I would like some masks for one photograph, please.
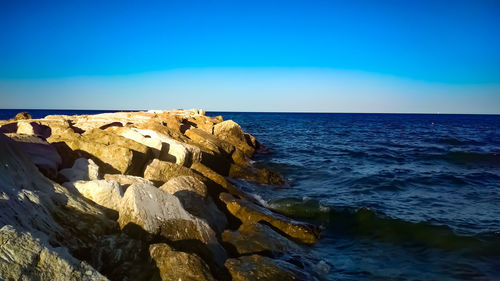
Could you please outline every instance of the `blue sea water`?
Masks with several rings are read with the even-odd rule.
[[[211,112],[208,115],[222,115],[225,120],[232,119],[257,138],[265,147],[255,157],[256,164],[280,172],[286,179],[286,185],[282,187],[259,185],[243,181],[235,181],[239,186],[252,194],[264,204],[275,210],[295,218],[306,220],[323,225],[322,237],[318,243],[306,249],[316,259],[319,271],[329,268],[329,273],[323,272],[325,278],[331,280],[500,280],[500,115],[376,114],[248,113]],[[36,118],[51,114],[90,114],[104,111],[28,111]],[[19,110],[0,110],[0,119],[12,118]]]

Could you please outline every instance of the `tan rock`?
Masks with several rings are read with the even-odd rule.
[[[56,146],[63,158],[77,158],[82,157],[92,159],[100,168],[103,173],[117,173],[135,175],[142,175],[144,164],[149,160],[153,158],[152,152],[150,148],[144,145],[118,135],[98,129],[93,129],[82,134],[66,135],[59,138],[51,138],[51,140]]]
[[[118,182],[124,190],[129,186],[136,183],[140,183],[152,185],[154,184],[150,181],[141,177],[128,175],[116,174],[105,174],[104,177],[105,180],[114,181]]]
[[[246,197],[246,194],[237,188],[222,176],[211,169],[200,163],[194,163],[191,167],[191,169],[196,171],[228,192],[234,195],[240,196],[242,197]]]
[[[258,169],[250,166],[246,166],[235,164],[231,164],[230,170],[229,172],[229,176],[235,178],[239,178],[248,180],[263,184],[283,185],[284,181],[282,177],[276,173],[273,172],[265,168]]]
[[[226,204],[228,211],[244,223],[256,223],[261,221],[265,221],[295,240],[307,244],[312,244],[316,242],[319,237],[320,232],[318,227],[310,224],[295,221],[282,215],[273,212],[263,207],[249,201],[235,198],[235,197],[228,193],[221,193],[219,198]]]
[[[197,281],[216,281],[211,274],[208,265],[199,257],[197,255],[173,250],[171,247],[166,244],[162,243],[160,244],[151,244],[149,248],[151,257],[155,263],[160,273],[161,280],[167,281],[174,280]]]
[[[242,128],[238,124],[231,120],[227,120],[220,123],[214,126],[214,135],[218,138],[222,140],[226,141],[232,144],[245,153],[249,158],[253,155],[256,147],[251,146],[253,145],[249,135],[243,132]]]
[[[233,231],[227,230],[222,233],[222,240],[227,243],[229,243],[234,246],[238,255],[244,255],[261,253],[279,255],[288,252],[300,253],[302,251],[299,246],[276,232],[273,229],[266,225],[258,223],[243,223],[237,231]]]
[[[201,180],[201,177],[195,173],[190,169],[183,166],[168,162],[159,160],[154,158],[146,167],[144,174],[144,178],[154,182],[163,184],[173,178],[180,176],[191,176]]]
[[[299,280],[292,271],[289,270],[280,265],[278,261],[265,257],[257,255],[253,255],[249,256],[245,256],[235,259],[228,259],[225,264],[231,275],[233,281],[262,281],[266,280],[271,281],[278,280],[282,281],[295,280]]]

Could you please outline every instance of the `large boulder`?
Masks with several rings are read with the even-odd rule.
[[[219,199],[225,203],[227,208],[230,213],[239,219],[244,223],[257,223],[263,221],[268,223],[293,239],[302,243],[309,244],[313,244],[318,240],[320,232],[319,227],[311,224],[295,221],[282,215],[272,212],[266,208],[265,208],[247,200],[238,199],[228,193],[220,193]]]
[[[153,159],[146,167],[144,173],[144,178],[157,183],[164,183],[176,177],[181,176],[191,176],[198,179],[201,179],[200,175],[198,175],[192,170],[183,166],[168,162],[157,159]]]
[[[302,252],[301,248],[296,244],[279,234],[270,227],[266,225],[258,223],[243,223],[237,231],[225,230],[222,234],[222,239],[224,242],[232,245],[236,251],[236,254],[241,255],[255,254],[260,253],[269,255],[275,255],[277,256],[289,252],[298,253]]]
[[[0,189],[0,225],[10,225],[19,233],[30,233],[38,239],[43,239],[43,245],[52,246],[57,248],[59,253],[67,252],[81,260],[86,260],[88,250],[94,247],[99,237],[119,230],[117,223],[109,218],[105,208],[93,203],[76,192],[73,192],[43,176],[32,162],[31,158],[16,146],[14,142],[0,133]],[[25,269],[22,274],[31,274],[30,278],[45,280],[51,280],[53,270],[58,270],[56,264],[44,265],[31,262],[44,260],[48,251],[25,252],[38,247],[34,245],[24,247],[22,243],[12,247],[5,244],[9,239],[1,238],[0,247],[7,247],[6,253],[0,260],[5,271],[1,274],[19,269]],[[0,279],[12,280],[0,275]],[[61,272],[64,281],[65,272]],[[80,275],[74,275],[77,280]],[[21,258],[14,258],[17,254]],[[21,278],[11,277],[16,280]],[[68,264],[74,264],[70,260]],[[81,278],[86,278],[82,274]]]
[[[32,161],[44,175],[52,179],[56,179],[57,177],[59,167],[62,163],[62,160],[56,149],[53,147],[46,141],[36,136],[31,135],[15,134],[9,134],[10,138],[16,141],[16,144],[18,148],[26,153],[31,157]]]
[[[72,168],[63,169],[59,171],[60,176],[62,176],[68,181],[80,181],[78,180],[87,181],[95,180],[99,179],[99,166],[91,159],[82,158],[78,158],[73,164]]]
[[[62,185],[69,188],[75,188],[85,197],[104,207],[117,211],[119,211],[120,206],[123,195],[123,191],[119,183],[115,181],[105,180],[94,180],[90,181],[85,181],[67,182]]]
[[[235,259],[228,259],[225,264],[226,267],[230,273],[233,281],[271,281],[278,280],[282,281],[301,280],[295,273],[294,270],[289,270],[292,266],[280,261],[258,255],[253,255],[249,256],[245,256]]]
[[[142,175],[143,168],[146,162],[154,157],[150,148],[144,145],[118,135],[99,129],[93,129],[85,132],[81,135],[77,134],[70,134],[59,137],[51,137],[49,141],[57,144],[56,146],[62,157],[75,158],[81,157],[90,158],[98,165],[103,173],[117,173],[135,175]]]
[[[160,149],[161,151],[159,157],[160,160],[172,162],[184,166],[189,167],[193,162],[197,162],[201,161],[201,150],[197,147],[174,139],[166,135],[156,131],[148,129],[133,129],[142,135],[147,139],[155,140],[161,142],[162,145]]]
[[[249,158],[253,155],[255,151],[255,140],[252,144],[252,140],[249,134],[244,133],[240,126],[232,120],[227,120],[222,122],[215,125],[213,133],[216,137],[220,139],[228,142],[232,144],[245,153]]]
[[[197,255],[173,250],[171,247],[163,243],[159,244],[151,244],[149,248],[151,257],[155,263],[159,271],[160,275],[162,281],[178,280],[193,281],[216,281],[211,274],[208,265],[199,257]]]
[[[218,233],[222,232],[226,226],[227,222],[225,215],[218,209],[211,198],[208,193],[207,186],[199,180],[191,176],[182,176],[171,179],[160,187],[160,190],[167,192],[176,196],[182,204],[185,210],[197,217],[206,220],[211,227]]]
[[[134,236],[143,239],[150,239],[156,236],[161,236],[172,242],[176,242],[179,246],[198,253],[206,260],[210,260],[221,266],[224,261],[226,256],[224,250],[217,240],[215,233],[206,222],[191,215],[185,210],[177,197],[161,190],[151,185],[143,184],[133,184],[127,189],[122,200],[118,222],[122,229]]]
[[[56,280],[60,281],[95,280],[109,280],[87,263],[78,260],[62,249],[53,248],[48,241],[34,237],[30,232],[20,232],[10,225],[5,225],[0,230],[0,280]]]

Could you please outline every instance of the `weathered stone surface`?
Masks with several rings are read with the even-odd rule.
[[[197,217],[206,220],[211,227],[218,233],[222,232],[226,226],[227,222],[225,215],[218,209],[209,195],[205,184],[199,180],[191,176],[182,176],[171,179],[160,187],[160,190],[167,192],[176,196],[182,204],[185,210]]]
[[[152,130],[146,129],[134,129],[148,139],[152,139],[161,142],[161,151],[159,157],[160,160],[176,163],[176,164],[188,167],[194,162],[198,162],[201,161],[201,151],[198,147],[181,142],[161,133]]]
[[[40,124],[39,122],[35,122],[30,120],[24,120],[22,121],[18,121],[18,127],[17,132],[18,134],[33,135],[41,137],[46,139],[47,138],[51,136],[52,132],[52,130],[48,126]]]
[[[191,167],[191,169],[196,171],[204,176],[230,193],[234,195],[237,195],[241,197],[246,197],[246,194],[227,181],[226,178],[217,173],[211,169],[200,163],[194,163]]]
[[[72,182],[81,180],[84,181],[95,180],[99,179],[99,166],[96,165],[92,159],[78,158],[73,164],[72,168],[68,168],[60,170],[59,173],[61,175],[68,181]]]
[[[208,265],[200,258],[196,255],[183,252],[176,251],[166,244],[162,243],[160,244],[151,244],[149,248],[151,257],[154,261],[160,273],[161,280],[165,281],[174,280],[197,281],[216,281],[211,274]]]
[[[249,256],[244,256],[237,259],[228,259],[225,264],[231,275],[233,281],[261,281],[266,280],[271,281],[278,280],[282,281],[293,280],[299,280],[292,271],[289,270],[280,265],[278,261],[265,257],[257,255],[253,255]]]
[[[190,169],[180,165],[175,164],[170,162],[162,161],[157,159],[153,159],[146,167],[144,174],[144,178],[150,180],[154,182],[159,182],[164,183],[168,181],[173,178],[180,176],[191,176],[200,179],[200,176],[195,173]]]
[[[231,120],[226,120],[214,126],[214,135],[218,138],[222,140],[226,141],[234,145],[239,149],[243,151],[249,158],[254,154],[255,150],[249,136],[246,135],[238,124]]]
[[[112,132],[116,134],[144,145],[148,147],[152,148],[154,158],[158,158],[162,149],[162,141],[157,138],[145,137],[144,135],[130,127],[111,127],[105,130]]]
[[[124,190],[129,186],[135,183],[140,183],[153,185],[154,184],[150,181],[141,177],[133,176],[129,175],[115,174],[105,174],[104,177],[105,180],[115,181],[119,183],[122,187]]]
[[[108,280],[87,263],[78,260],[62,249],[55,249],[46,241],[34,237],[29,233],[23,233],[19,232],[9,224],[0,228],[0,280],[58,280],[62,281],[71,280]]]
[[[60,138],[51,138],[50,141],[59,144],[58,150],[63,157],[74,158],[75,154],[80,157],[91,158],[98,165],[103,173],[117,173],[135,175],[142,175],[144,164],[153,157],[151,149],[144,145],[118,135],[98,129],[93,129],[82,134],[67,135]]]
[[[284,181],[282,177],[276,173],[273,172],[265,168],[258,169],[250,166],[244,166],[236,164],[231,164],[230,170],[229,172],[229,176],[235,178],[239,178],[264,184],[283,185]]]
[[[30,135],[14,134],[9,134],[10,138],[16,141],[16,145],[23,151],[29,155],[34,163],[44,175],[52,179],[56,179],[58,172],[58,167],[62,164],[62,160],[56,149],[44,140],[35,136]]]
[[[100,237],[97,243],[91,250],[91,264],[95,265],[94,268],[112,280],[134,281],[137,280],[160,280],[160,276],[158,268],[152,260],[149,251],[149,246],[146,242],[132,238],[122,232],[117,234],[108,235]]]
[[[298,245],[277,233],[273,229],[266,225],[258,223],[243,223],[237,231],[225,230],[222,235],[222,240],[227,243],[233,245],[238,255],[244,255],[260,253],[275,255],[283,254],[287,252],[300,253],[301,249]]]
[[[14,118],[15,120],[19,120],[32,119],[32,116],[27,112],[21,112],[17,114],[16,115]]]
[[[28,156],[16,146],[14,142],[0,133],[0,214],[0,225],[11,225],[19,232],[27,232],[38,235],[36,237],[48,241],[46,245],[57,245],[58,251],[68,251],[72,253],[81,253],[83,249],[88,249],[94,246],[98,237],[118,230],[117,223],[107,218],[106,210],[84,198],[76,192],[71,192],[66,188],[49,180],[41,174]],[[26,264],[30,259],[21,258],[21,260],[8,260],[7,270],[18,268],[29,268],[37,264]],[[43,280],[52,280],[48,277],[54,269],[45,267],[37,267],[41,270],[33,273],[35,279],[37,275]],[[32,254],[26,254],[36,260],[40,257],[39,253],[47,253],[43,251]],[[15,251],[7,251],[14,255],[23,249],[19,248]]]
[[[226,153],[227,155],[231,155],[235,149],[235,147],[229,143],[224,141],[205,131],[198,128],[192,128],[186,130],[184,134],[188,137],[194,142],[207,149],[213,152],[218,154],[222,153]]]
[[[62,185],[68,188],[75,188],[85,197],[104,207],[118,211],[120,207],[122,196],[123,198],[123,191],[120,185],[117,181],[103,180],[94,180],[90,181],[83,181],[67,182]]]
[[[236,198],[228,193],[221,193],[219,198],[226,204],[228,211],[244,223],[256,223],[262,221],[266,222],[278,229],[295,240],[303,243],[310,244],[315,243],[319,237],[319,228],[313,225],[295,221],[279,214],[274,213],[263,207],[246,200]]]
[[[210,258],[216,263],[221,265],[225,259],[225,252],[216,239],[215,233],[206,222],[195,217],[188,213],[182,206],[180,202],[176,197],[153,186],[144,184],[133,184],[127,190],[123,198],[118,221],[122,229],[135,236],[146,236],[151,235],[153,236],[160,235],[171,241],[182,243],[184,241],[183,247],[191,247],[205,258],[208,255],[207,248],[210,252]]]

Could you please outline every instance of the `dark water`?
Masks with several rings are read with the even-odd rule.
[[[310,250],[332,266],[327,279],[338,280],[500,280],[500,116],[456,115],[346,114],[219,113],[226,119],[233,119],[267,147],[268,151],[257,155],[257,162],[281,172],[288,179],[288,186],[284,188],[261,186],[240,182],[247,190],[255,194],[272,207],[293,217],[312,220],[325,226],[321,241]]]
[[[334,280],[500,280],[500,116],[460,115],[364,114],[230,113],[209,113],[209,115],[222,115],[225,120],[232,119],[257,138],[267,149],[256,156],[257,164],[279,171],[287,178],[287,186],[283,188],[257,185],[242,181],[236,183],[270,207],[296,218],[313,221],[324,226],[321,240],[307,251],[320,261],[315,269],[327,279]],[[42,117],[48,114],[85,114],[102,112],[76,111],[29,111],[35,117]],[[12,118],[18,110],[10,112],[0,110],[0,119]],[[323,273],[329,267],[329,273]]]

